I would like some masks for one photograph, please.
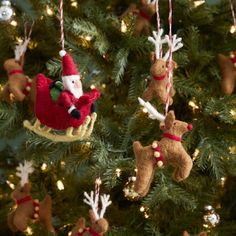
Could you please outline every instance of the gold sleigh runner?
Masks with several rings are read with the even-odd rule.
[[[40,136],[42,136],[55,142],[70,142],[89,138],[93,130],[95,121],[96,121],[97,117],[97,113],[92,113],[91,116],[87,116],[83,124],[81,125],[77,128],[70,127],[66,130],[64,134],[58,134],[53,132],[56,130],[51,129],[51,128],[41,124],[39,120],[37,119],[32,125],[30,121],[26,120],[23,122],[24,127],[32,131]]]

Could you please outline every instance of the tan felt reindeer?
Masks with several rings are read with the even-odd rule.
[[[166,117],[156,111],[156,110],[149,102],[145,102],[139,98],[140,104],[146,107],[149,113],[149,117],[153,119],[158,119],[165,124],[161,123],[161,129],[164,131],[162,139],[159,141],[154,141],[151,145],[143,147],[139,141],[135,141],[133,144],[133,150],[135,155],[137,171],[135,184],[134,191],[136,192],[135,197],[144,197],[148,192],[153,179],[156,168],[165,165],[172,165],[174,168],[173,179],[178,182],[186,179],[189,175],[192,168],[193,163],[191,158],[185,150],[181,142],[182,140],[182,135],[186,132],[192,129],[192,125],[175,119],[174,111],[169,111]]]
[[[201,236],[207,236],[207,233],[206,232],[202,232],[198,235]],[[190,236],[190,234],[186,231],[184,231],[183,234],[183,236]]]
[[[162,45],[167,43],[169,48],[171,47],[173,52],[174,52],[181,48],[183,45],[181,42],[182,38],[177,38],[177,36],[173,34],[172,43],[168,35],[162,38],[163,30],[161,28],[159,32],[153,31],[153,37],[149,37],[148,40],[154,44],[155,48],[155,55],[152,51],[151,56],[151,60],[152,64],[150,70],[151,80],[148,86],[144,92],[143,95],[144,100],[151,101],[154,97],[158,99],[161,104],[165,104],[168,96],[167,92],[168,78],[168,60],[170,53],[170,48],[162,58]],[[169,95],[170,105],[174,102],[172,98],[175,94],[175,90],[173,87],[173,80],[171,77],[171,87]],[[172,67],[176,67],[176,63],[172,60]]]
[[[109,226],[108,221],[104,218],[103,218],[107,207],[111,204],[111,201],[109,201],[110,196],[105,194],[101,196],[100,197],[102,208],[99,215],[98,210],[98,208],[99,194],[95,194],[92,190],[89,196],[86,192],[84,193],[85,197],[84,202],[90,206],[91,206],[91,210],[89,212],[91,224],[91,226],[87,228],[85,218],[80,218],[77,222],[75,226],[72,230],[72,236],[101,236],[106,232],[107,232]]]
[[[25,75],[23,70],[24,64],[24,56],[27,49],[28,44],[30,40],[30,37],[25,37],[25,40],[21,43],[18,44],[15,49],[15,58],[13,58],[9,59],[4,62],[4,68],[6,71],[8,75],[8,81],[4,87],[2,94],[3,100],[8,101],[6,102],[11,102],[11,95],[13,95],[13,100],[16,101],[23,101],[28,95],[32,101],[34,101],[35,93],[35,85],[31,83],[35,83],[29,77]],[[31,90],[32,87],[32,92]]]
[[[28,224],[31,219],[39,222],[50,232],[55,233],[54,228],[51,221],[51,204],[52,206],[51,197],[47,194],[42,202],[33,199],[30,195],[30,184],[28,179],[28,175],[33,172],[32,162],[27,162],[25,161],[24,165],[20,164],[20,166],[16,169],[18,170],[17,175],[22,179],[12,194],[12,197],[16,203],[16,207],[8,216],[8,224],[10,229],[14,232],[19,231],[23,232],[28,228]]]

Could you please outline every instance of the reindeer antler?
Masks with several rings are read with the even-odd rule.
[[[173,35],[172,39],[172,43],[171,41],[169,37],[169,36],[166,35],[166,37],[168,44],[169,48],[173,47],[172,48],[172,52],[174,52],[178,50],[182,47],[183,47],[182,38],[179,37],[179,39],[176,34],[174,35]],[[165,59],[165,61],[169,58],[170,50],[171,49],[169,49],[163,58],[164,61]]]
[[[165,35],[164,39],[162,39],[163,29],[161,29],[157,32],[158,31],[153,31],[153,37],[148,37],[148,40],[153,43],[155,47],[155,51],[156,59],[160,59],[161,56],[162,46],[164,43],[168,43],[168,35]]]
[[[99,197],[98,199],[97,195],[96,193],[94,197],[94,193],[92,190],[90,193],[90,197],[86,191],[84,194],[85,197],[84,202],[90,206],[91,206],[92,209],[94,213],[96,220],[100,219],[99,218],[99,215],[97,211],[99,209],[97,209]]]
[[[165,118],[165,116],[157,111],[154,106],[152,106],[149,102],[145,102],[144,100],[139,97],[138,99],[140,104],[141,105],[147,109],[149,116],[149,118],[154,119],[156,119],[162,122],[164,122]]]
[[[32,165],[34,164],[30,161],[24,161],[24,164],[21,164],[21,162],[17,168],[16,168],[17,170],[16,175],[21,178],[21,179],[20,183],[22,187],[26,184],[24,183],[28,183],[28,177],[30,173],[33,173],[34,169]]]
[[[103,218],[104,215],[107,207],[110,205],[111,205],[111,203],[113,202],[109,201],[110,195],[107,195],[105,194],[101,196],[100,197],[102,204],[102,208],[100,214],[100,218]]]
[[[15,55],[15,61],[20,61],[21,56],[24,55],[25,51],[26,52],[30,39],[31,38],[25,38],[23,42],[22,42],[17,45],[16,46],[14,51]]]

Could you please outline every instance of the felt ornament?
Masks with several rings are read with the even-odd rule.
[[[201,236],[207,236],[207,233],[206,232],[202,232],[198,235]],[[183,236],[190,236],[190,234],[186,231],[184,231],[183,234]]]
[[[154,15],[156,11],[155,5],[155,1],[141,0],[140,2],[140,6],[138,6],[135,4],[131,4],[127,10],[123,13],[121,17],[125,16],[126,15],[131,12],[132,13],[136,15],[137,15],[134,28],[134,36],[147,35],[149,35],[150,31],[150,23],[151,19]]]
[[[147,87],[142,96],[146,101],[150,101],[156,97],[161,104],[166,104],[167,96],[169,96],[170,102],[169,100],[170,106],[173,102],[172,98],[175,94],[175,90],[173,86],[173,80],[172,77],[170,82],[172,86],[169,93],[167,92],[168,78],[168,60],[170,53],[170,49],[166,53],[162,58],[162,45],[167,43],[169,47],[171,43],[172,45],[172,52],[174,52],[181,48],[183,45],[181,42],[182,39],[177,37],[176,35],[173,35],[172,42],[170,40],[169,36],[167,35],[162,39],[163,29],[161,29],[157,32],[153,30],[153,37],[150,37],[147,39],[155,45],[155,53],[151,52],[151,62],[152,64],[150,70],[151,79]],[[176,63],[172,60],[172,68],[176,68]]]
[[[30,35],[32,30],[32,26],[31,25],[31,30],[29,34],[29,36],[25,36],[25,38],[22,42],[17,45],[16,44],[15,53],[15,58],[7,59],[4,63],[4,68],[6,71],[8,75],[8,81],[4,87],[2,94],[3,100],[10,102],[12,101],[11,97],[11,93],[13,96],[13,101],[22,101],[29,95],[31,100],[34,100],[35,93],[34,89],[32,92],[31,89],[33,81],[26,75],[25,74],[23,70],[24,64],[24,56],[27,49],[28,44],[30,40]]]
[[[150,103],[147,107],[146,104],[141,98],[140,100],[142,104],[147,108],[151,118],[154,119],[159,119],[161,122],[160,128],[163,130],[163,136],[160,141],[155,141],[150,145],[144,147],[138,140],[133,143],[133,150],[135,155],[137,171],[135,185],[134,190],[140,197],[144,197],[148,192],[154,176],[155,170],[159,167],[170,165],[174,167],[173,179],[178,182],[186,179],[189,175],[192,168],[193,163],[191,158],[185,150],[181,142],[182,140],[182,135],[186,132],[192,130],[192,125],[175,119],[174,111],[169,111],[166,117],[160,114],[155,110],[155,114],[150,111],[150,106],[154,110]]]
[[[14,232],[19,231],[24,232],[27,228],[31,219],[34,222],[40,222],[49,232],[54,233],[54,228],[52,224],[51,217],[52,219],[51,212],[51,206],[52,204],[51,197],[47,194],[43,201],[39,202],[36,198],[35,201],[30,194],[30,184],[28,179],[28,175],[33,172],[32,163],[30,162],[25,162],[24,165],[20,165],[17,169],[18,170],[17,175],[22,179],[12,194],[12,197],[16,204],[16,206],[8,216],[8,224],[10,229]]]
[[[111,204],[111,201],[109,200],[110,196],[105,194],[100,196],[101,205],[102,207],[100,213],[98,211],[99,193],[94,193],[92,190],[89,196],[85,191],[84,195],[85,197],[84,202],[90,206],[91,208],[89,212],[91,222],[90,227],[86,227],[86,222],[84,217],[80,218],[72,230],[72,236],[103,236],[108,230],[109,225],[107,220],[104,217],[105,212],[107,207]]]
[[[226,95],[230,95],[234,92],[235,86],[236,68],[236,51],[232,51],[234,52],[231,52],[229,57],[225,56],[226,55],[220,54],[218,56],[218,62],[220,66],[222,76],[221,85],[221,89],[223,94]]]
[[[59,52],[62,59],[63,68],[62,77],[62,85],[60,82],[60,91],[57,99],[53,98],[51,90],[55,90],[55,86],[59,87],[56,83],[42,74],[38,74],[36,77],[36,87],[35,110],[35,114],[37,119],[33,125],[28,121],[24,121],[24,126],[41,136],[43,136],[56,142],[68,142],[87,138],[91,135],[97,115],[94,111],[94,103],[100,95],[100,92],[96,89],[92,89],[90,92],[84,93],[82,87],[80,76],[72,58],[68,53],[63,50]],[[66,135],[61,135],[50,132],[52,130],[66,131]]]

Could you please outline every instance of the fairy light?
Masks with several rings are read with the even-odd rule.
[[[47,169],[47,164],[45,163],[44,162],[41,166],[41,170],[44,171],[48,170]]]
[[[57,187],[60,191],[64,190],[64,185],[62,181],[60,180],[58,180],[57,183]]]
[[[10,22],[10,26],[11,25],[15,27],[18,25],[17,21],[13,20]]]
[[[46,9],[47,15],[52,16],[53,14],[53,13],[52,9],[48,6],[46,6]]]
[[[195,149],[194,153],[193,154],[193,161],[197,158],[200,152],[200,150],[199,149]]]
[[[127,25],[126,24],[122,19],[121,24],[121,32],[123,33],[127,32]]]
[[[197,7],[205,3],[205,0],[197,0],[199,1],[194,1],[194,7]]]
[[[78,5],[77,1],[72,0],[71,2],[71,6],[77,8],[78,6]]]
[[[236,109],[231,109],[230,112],[231,115],[234,120],[236,120]]]
[[[68,236],[71,236],[72,235],[72,231],[70,231],[69,233],[68,231]]]
[[[95,183],[96,185],[100,186],[102,183],[101,178],[96,178]]]
[[[116,171],[116,176],[119,177],[120,177],[121,173],[121,169],[117,168]]]
[[[27,227],[26,232],[28,235],[33,235],[33,231],[31,227]]]
[[[91,41],[92,40],[92,36],[88,35],[84,37],[86,39],[84,40]]]
[[[221,180],[221,182],[220,182],[222,187],[224,187],[226,179],[226,177],[221,177],[220,181]]]
[[[236,154],[236,146],[231,146],[233,147],[229,147],[229,150],[230,154]]]
[[[193,111],[197,110],[198,108],[199,110],[199,106],[194,102],[196,101],[191,101],[193,100],[189,101],[188,105],[191,107],[192,107]]]
[[[15,189],[15,185],[8,180],[6,180],[6,182],[9,186],[10,188],[14,190]]]
[[[148,112],[147,108],[142,108],[142,110],[144,113],[148,113]]]
[[[64,168],[66,163],[64,162],[66,161],[61,161],[60,163],[62,168]]]
[[[96,88],[94,84],[93,83],[90,87],[90,89],[95,89]]]
[[[22,43],[23,41],[23,39],[19,37],[16,37],[16,41],[19,43]]]
[[[102,88],[106,88],[106,84],[102,84]]]
[[[145,211],[145,207],[143,206],[140,207],[140,212],[144,212]]]
[[[236,29],[234,25],[233,24],[230,28],[230,32],[231,34],[235,33]]]

